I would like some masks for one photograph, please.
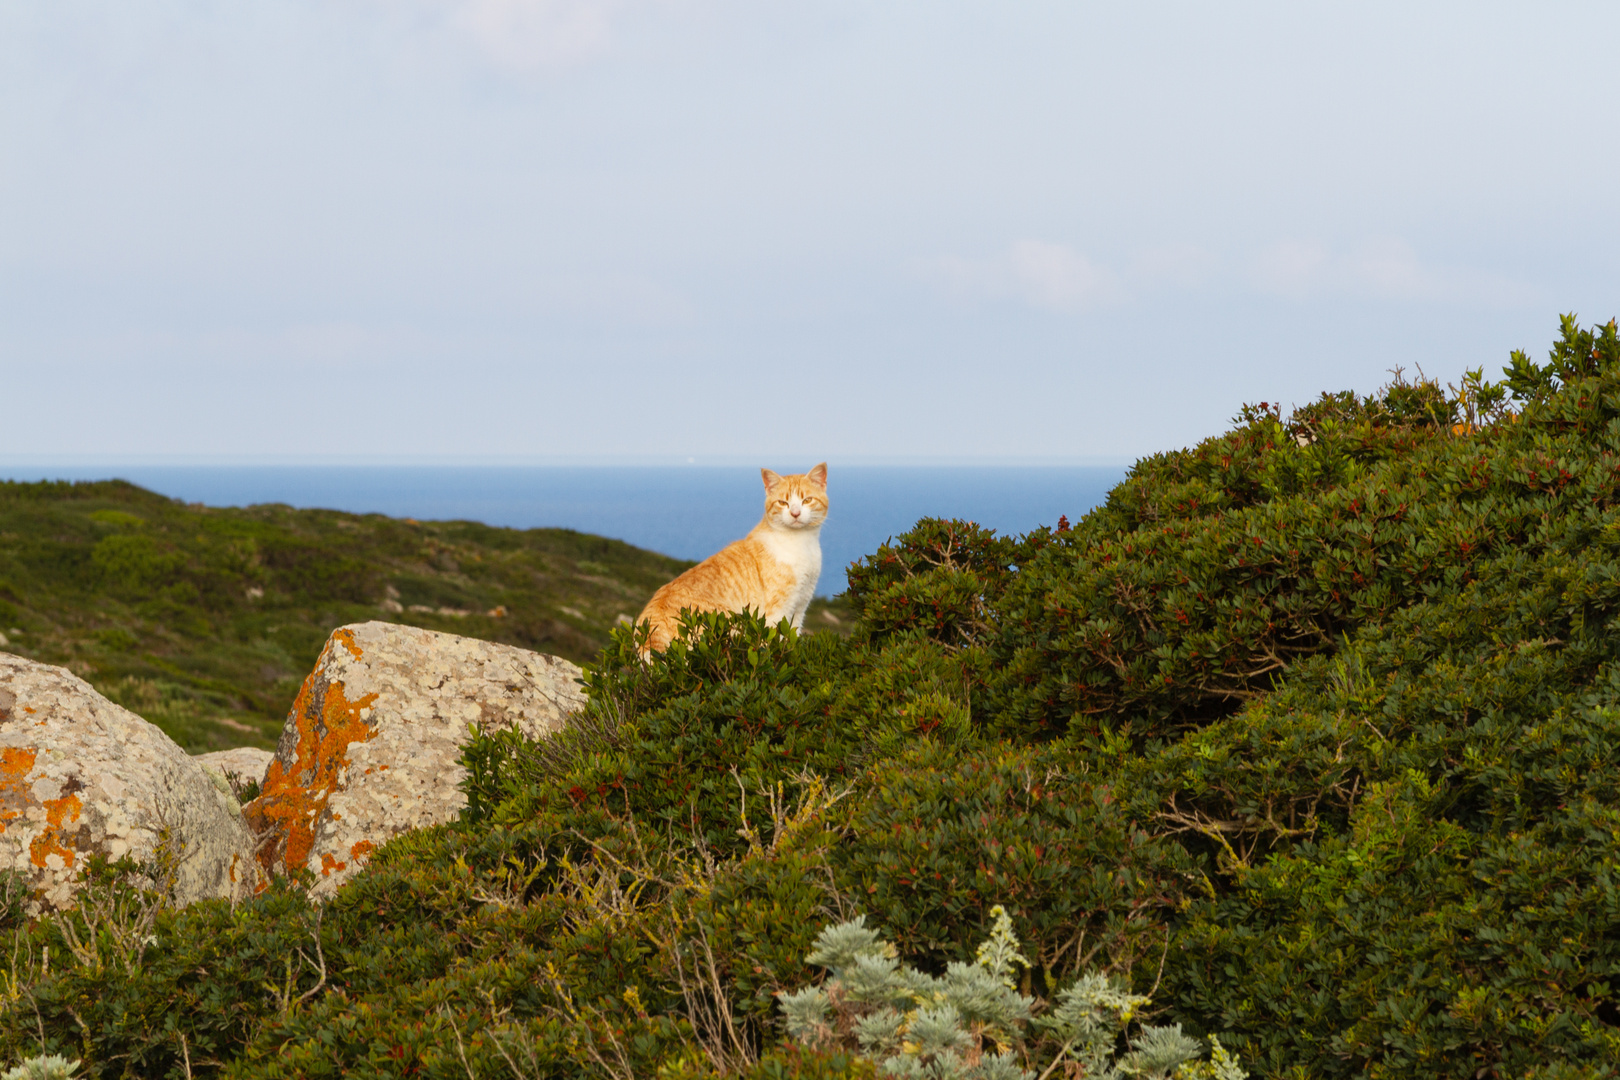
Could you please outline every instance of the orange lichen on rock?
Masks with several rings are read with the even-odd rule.
[[[350,851],[350,861],[357,861],[367,856],[374,850],[376,846],[373,842],[366,840],[361,840],[352,845]]]
[[[48,868],[47,858],[53,854],[61,857],[64,868],[74,866],[76,855],[74,849],[66,844],[67,835],[63,825],[67,822],[77,822],[83,806],[77,795],[69,794],[58,799],[44,800],[42,804],[46,810],[46,827],[30,842],[30,861],[37,867]]]
[[[355,636],[353,631],[345,627],[337,630],[332,634],[332,639],[342,644],[355,660],[363,659],[363,652],[355,642]]]
[[[324,852],[321,857],[322,863],[321,876],[328,876],[335,870],[340,872],[346,869],[347,864],[336,860],[330,852]]]
[[[319,663],[303,684],[287,720],[298,732],[294,766],[285,770],[279,757],[271,762],[262,785],[262,794],[244,810],[258,831],[270,831],[278,840],[261,848],[260,859],[268,870],[303,868],[309,861],[318,821],[348,762],[348,746],[373,739],[375,732],[360,716],[377,698],[376,692],[350,702],[341,681],[323,675],[332,646],[330,642]],[[358,657],[351,632],[339,631],[332,638]]]

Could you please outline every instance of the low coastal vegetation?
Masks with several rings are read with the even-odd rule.
[[[1306,1077],[1614,1077],[1620,1029],[1620,334],[1567,319],[1545,365],[1515,353],[1501,384],[1473,372],[1454,388],[1400,377],[1371,397],[1332,393],[1287,415],[1267,404],[1244,409],[1226,434],[1139,462],[1101,508],[1020,537],[999,537],[963,521],[925,520],[850,570],[851,633],[798,635],[742,616],[693,618],[693,638],[642,664],[630,631],[614,630],[587,670],[588,708],[571,729],[545,743],[494,735],[467,746],[469,806],[457,822],[396,838],[324,906],[284,880],[247,903],[154,907],[128,875],[104,866],[80,910],[30,924],[11,908],[9,966],[0,975],[0,1061],[52,1052],[82,1061],[83,1076],[784,1078],[901,1075],[1142,1075]]]

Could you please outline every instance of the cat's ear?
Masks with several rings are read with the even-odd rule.
[[[819,486],[825,487],[827,483],[827,464],[824,462],[813,467],[807,474],[808,479]]]
[[[782,478],[779,474],[767,468],[762,468],[761,472],[765,488],[768,492],[772,486],[780,482]]]

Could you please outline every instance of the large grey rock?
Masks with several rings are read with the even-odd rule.
[[[467,803],[459,785],[466,772],[458,759],[472,724],[485,731],[515,727],[536,738],[554,733],[584,700],[575,665],[551,656],[469,638],[380,622],[367,622],[336,629],[290,711],[278,748],[262,782],[261,795],[244,810],[264,838],[259,855],[266,869],[279,872],[303,866],[315,876],[312,892],[326,896],[357,870],[372,850],[399,833],[451,820]]]
[[[235,801],[157,727],[107,700],[72,672],[0,652],[0,866],[26,875],[31,915],[70,906],[78,877],[90,856],[101,853],[114,861],[127,855],[154,869],[177,903],[241,895],[259,883],[253,838]]]

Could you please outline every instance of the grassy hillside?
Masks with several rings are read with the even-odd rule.
[[[422,522],[273,505],[230,510],[183,504],[119,481],[92,483],[0,483],[0,649],[71,668],[107,696],[157,724],[191,752],[245,745],[273,746],[292,698],[332,627],[348,622],[381,619],[512,644],[584,662],[598,654],[619,617],[634,617],[654,590],[689,565],[624,543],[561,529],[511,530],[464,522]],[[817,602],[808,625],[830,628],[827,602]]]
[[[11,906],[12,945],[0,989],[0,1061],[46,1050],[83,1058],[91,1077],[659,1078],[1068,1077],[1107,1075],[1106,1057],[1135,1043],[1125,1074],[1166,1080],[1177,1056],[1217,1037],[1254,1077],[1590,1080],[1620,1076],[1620,330],[1567,320],[1546,364],[1515,353],[1499,385],[1473,372],[1456,388],[1399,379],[1370,397],[1337,392],[1292,412],[1247,407],[1225,434],[1139,462],[1101,508],[1021,537],[998,537],[963,521],[924,521],[850,570],[851,634],[788,637],[749,619],[706,618],[706,631],[644,665],[621,630],[588,670],[586,712],[552,740],[477,739],[467,748],[469,806],[457,822],[396,838],[323,907],[284,881],[247,903],[144,909],[139,879],[107,873],[80,911],[28,925]],[[1237,1071],[1208,1058],[1176,1080],[1235,1080]]]

